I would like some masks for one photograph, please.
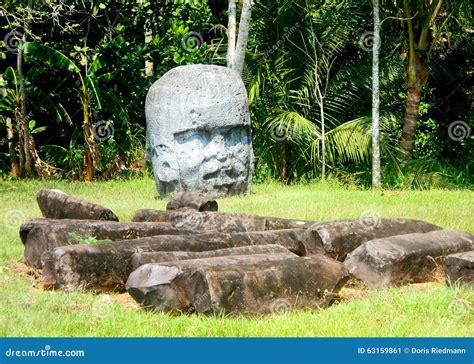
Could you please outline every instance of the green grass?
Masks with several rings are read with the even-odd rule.
[[[474,295],[473,291],[436,283],[406,287],[359,292],[356,298],[346,300],[320,311],[297,311],[282,315],[259,317],[217,317],[197,315],[174,316],[147,312],[132,306],[126,295],[112,295],[112,303],[103,302],[101,295],[80,292],[44,291],[28,275],[22,264],[22,246],[18,234],[18,228],[21,222],[40,215],[34,196],[40,187],[54,187],[108,206],[123,220],[129,220],[136,210],[142,208],[164,208],[165,201],[155,199],[156,191],[152,179],[87,184],[64,182],[7,182],[0,185],[0,303],[0,336],[471,336],[474,331],[474,313],[465,307],[474,307]],[[257,185],[250,196],[219,199],[221,211],[249,212],[265,215],[314,220],[326,220],[374,215],[385,217],[405,217],[423,219],[445,227],[463,230],[474,233],[474,192],[466,190],[394,191],[377,192],[343,188],[330,182],[284,187],[274,184]],[[349,289],[344,295],[349,296]]]

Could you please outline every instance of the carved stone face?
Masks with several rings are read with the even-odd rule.
[[[203,65],[180,66],[170,71],[152,85],[148,93],[146,101],[147,134],[155,179],[160,195],[164,197],[172,192],[184,190],[204,193],[215,196],[244,193],[248,192],[253,169],[253,156],[251,142],[250,120],[245,88],[239,75],[226,67]]]

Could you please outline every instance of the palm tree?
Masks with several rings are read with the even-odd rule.
[[[457,23],[469,22],[471,14],[471,2],[467,0],[400,0],[405,18],[402,23],[406,25],[405,30],[407,45],[407,59],[405,69],[407,88],[406,108],[403,126],[403,132],[400,143],[401,149],[401,158],[405,160],[410,159],[412,154],[416,133],[422,89],[430,74],[429,65],[432,52],[439,43],[446,29],[450,22]]]

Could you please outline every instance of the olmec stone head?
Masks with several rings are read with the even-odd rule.
[[[147,125],[147,135],[154,175],[159,193],[163,198],[174,191],[194,191],[214,196],[246,193],[249,189],[253,168],[253,155],[251,141],[251,130],[246,91],[240,76],[234,71],[226,67],[207,65],[178,66],[168,72],[152,85],[147,95],[145,108]]]

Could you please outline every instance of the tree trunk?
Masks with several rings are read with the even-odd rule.
[[[89,100],[87,91],[84,87],[82,95],[83,108],[84,120],[84,127],[85,149],[85,177],[86,181],[94,181],[94,161],[93,157],[94,147],[94,138],[92,130],[89,119]]]
[[[153,63],[152,57],[150,53],[146,53],[148,54],[145,54],[145,63],[144,68],[145,72],[145,76],[149,77],[153,75],[154,66]],[[153,35],[148,19],[145,21],[144,28],[144,42],[145,44],[149,44],[152,40],[153,39]],[[148,1],[144,0],[138,0],[137,2],[142,6]],[[107,17],[108,23],[109,21],[109,26],[111,29],[111,38],[109,39],[112,39],[112,34],[113,30],[110,22]]]
[[[15,147],[15,137],[12,119],[10,118],[6,118],[7,131],[8,145],[10,157],[11,165],[11,173],[12,177],[16,179],[20,178],[19,171],[18,160],[17,162]]]
[[[236,0],[229,0],[228,15],[228,37],[227,60],[227,67],[233,68],[233,63],[235,51],[236,43]]]
[[[415,39],[415,30],[413,24],[409,0],[404,0],[404,12],[406,17],[408,37],[408,62],[406,68],[407,92],[405,119],[404,120],[402,136],[400,143],[401,150],[400,155],[400,159],[407,160],[411,158],[416,134],[417,123],[418,119],[422,88],[429,75],[429,71],[425,60],[421,58],[418,53],[417,48],[422,51],[426,51],[428,42],[426,40],[427,33],[423,31],[418,46]]]
[[[23,143],[21,147],[24,151],[25,165],[25,176],[31,177],[35,174],[34,161],[32,157],[31,147],[32,145],[31,137],[29,127],[29,117],[28,117],[26,101],[25,79],[23,71],[24,51],[21,46],[17,48],[17,69],[19,85],[20,99],[20,106],[23,128]],[[28,0],[28,17],[24,26],[22,38],[22,45],[27,41],[26,36],[29,31],[31,20],[32,1]]]
[[[43,171],[43,163],[39,156],[34,140],[33,136],[30,132],[29,137],[29,144],[28,142],[30,154],[31,167],[30,165],[31,174],[34,175],[42,177],[46,171]]]
[[[24,137],[24,124],[23,119],[21,114],[21,110],[18,104],[15,108],[15,117],[17,129],[18,137],[18,145],[19,161],[19,165],[18,176],[21,180],[25,175],[25,160]]]
[[[145,75],[148,76],[152,76],[154,71],[154,66],[152,57],[150,53],[146,53],[145,68]],[[149,27],[149,22],[147,21],[144,26],[145,36],[145,44],[147,44],[151,43],[153,39],[153,35],[152,31]]]
[[[411,158],[416,135],[417,124],[418,120],[422,88],[428,78],[429,72],[426,62],[415,55],[415,62],[409,62],[407,69],[407,97],[405,106],[406,110],[403,127],[402,137],[400,142],[401,150],[401,159],[406,160]]]
[[[278,148],[280,160],[279,171],[279,177],[281,184],[286,184],[287,180],[287,173],[286,175],[287,169],[287,158],[286,147],[286,143],[283,141],[278,144]]]
[[[243,71],[249,31],[251,18],[251,14],[252,0],[243,0],[243,6],[242,13],[240,18],[239,27],[238,37],[234,57],[233,65],[233,69],[241,75]]]
[[[321,78],[318,73],[318,52],[317,48],[315,32],[313,27],[313,23],[311,21],[311,40],[314,56],[314,78],[315,86],[314,97],[319,107],[320,116],[321,136],[321,179],[325,181],[326,175],[326,131],[325,124],[324,103],[324,99],[323,94],[321,90]]]
[[[380,97],[379,72],[379,55],[381,44],[381,39],[380,34],[381,30],[379,0],[374,0],[373,6],[374,16],[374,34],[373,51],[372,74],[372,188],[379,188],[381,176],[380,167],[380,155],[379,132],[379,119]]]
[[[324,107],[323,98],[318,85],[317,87],[319,91],[320,97],[320,102],[319,102],[321,118],[321,135],[322,145],[321,143],[322,149],[322,167],[321,176],[322,180],[325,180],[326,176],[326,137],[325,126]]]
[[[20,100],[19,111],[19,115],[21,119],[22,136],[20,147],[23,151],[23,155],[24,161],[22,166],[20,162],[20,168],[24,170],[23,174],[30,177],[32,170],[32,166],[30,153],[29,146],[29,123],[27,118],[26,105],[26,98],[25,83],[23,71],[23,64],[24,52],[22,47],[17,47],[17,69],[19,86]],[[26,42],[26,36],[24,33],[22,37],[22,43]]]
[[[6,121],[7,135],[8,148],[10,156],[11,174],[13,178],[18,179],[19,177],[19,169],[17,160],[16,156],[15,145],[15,135],[13,123],[11,117],[6,117],[5,120]],[[2,97],[7,97],[7,91],[4,87],[0,89]],[[4,81],[3,75],[4,74],[0,73],[0,83]]]

